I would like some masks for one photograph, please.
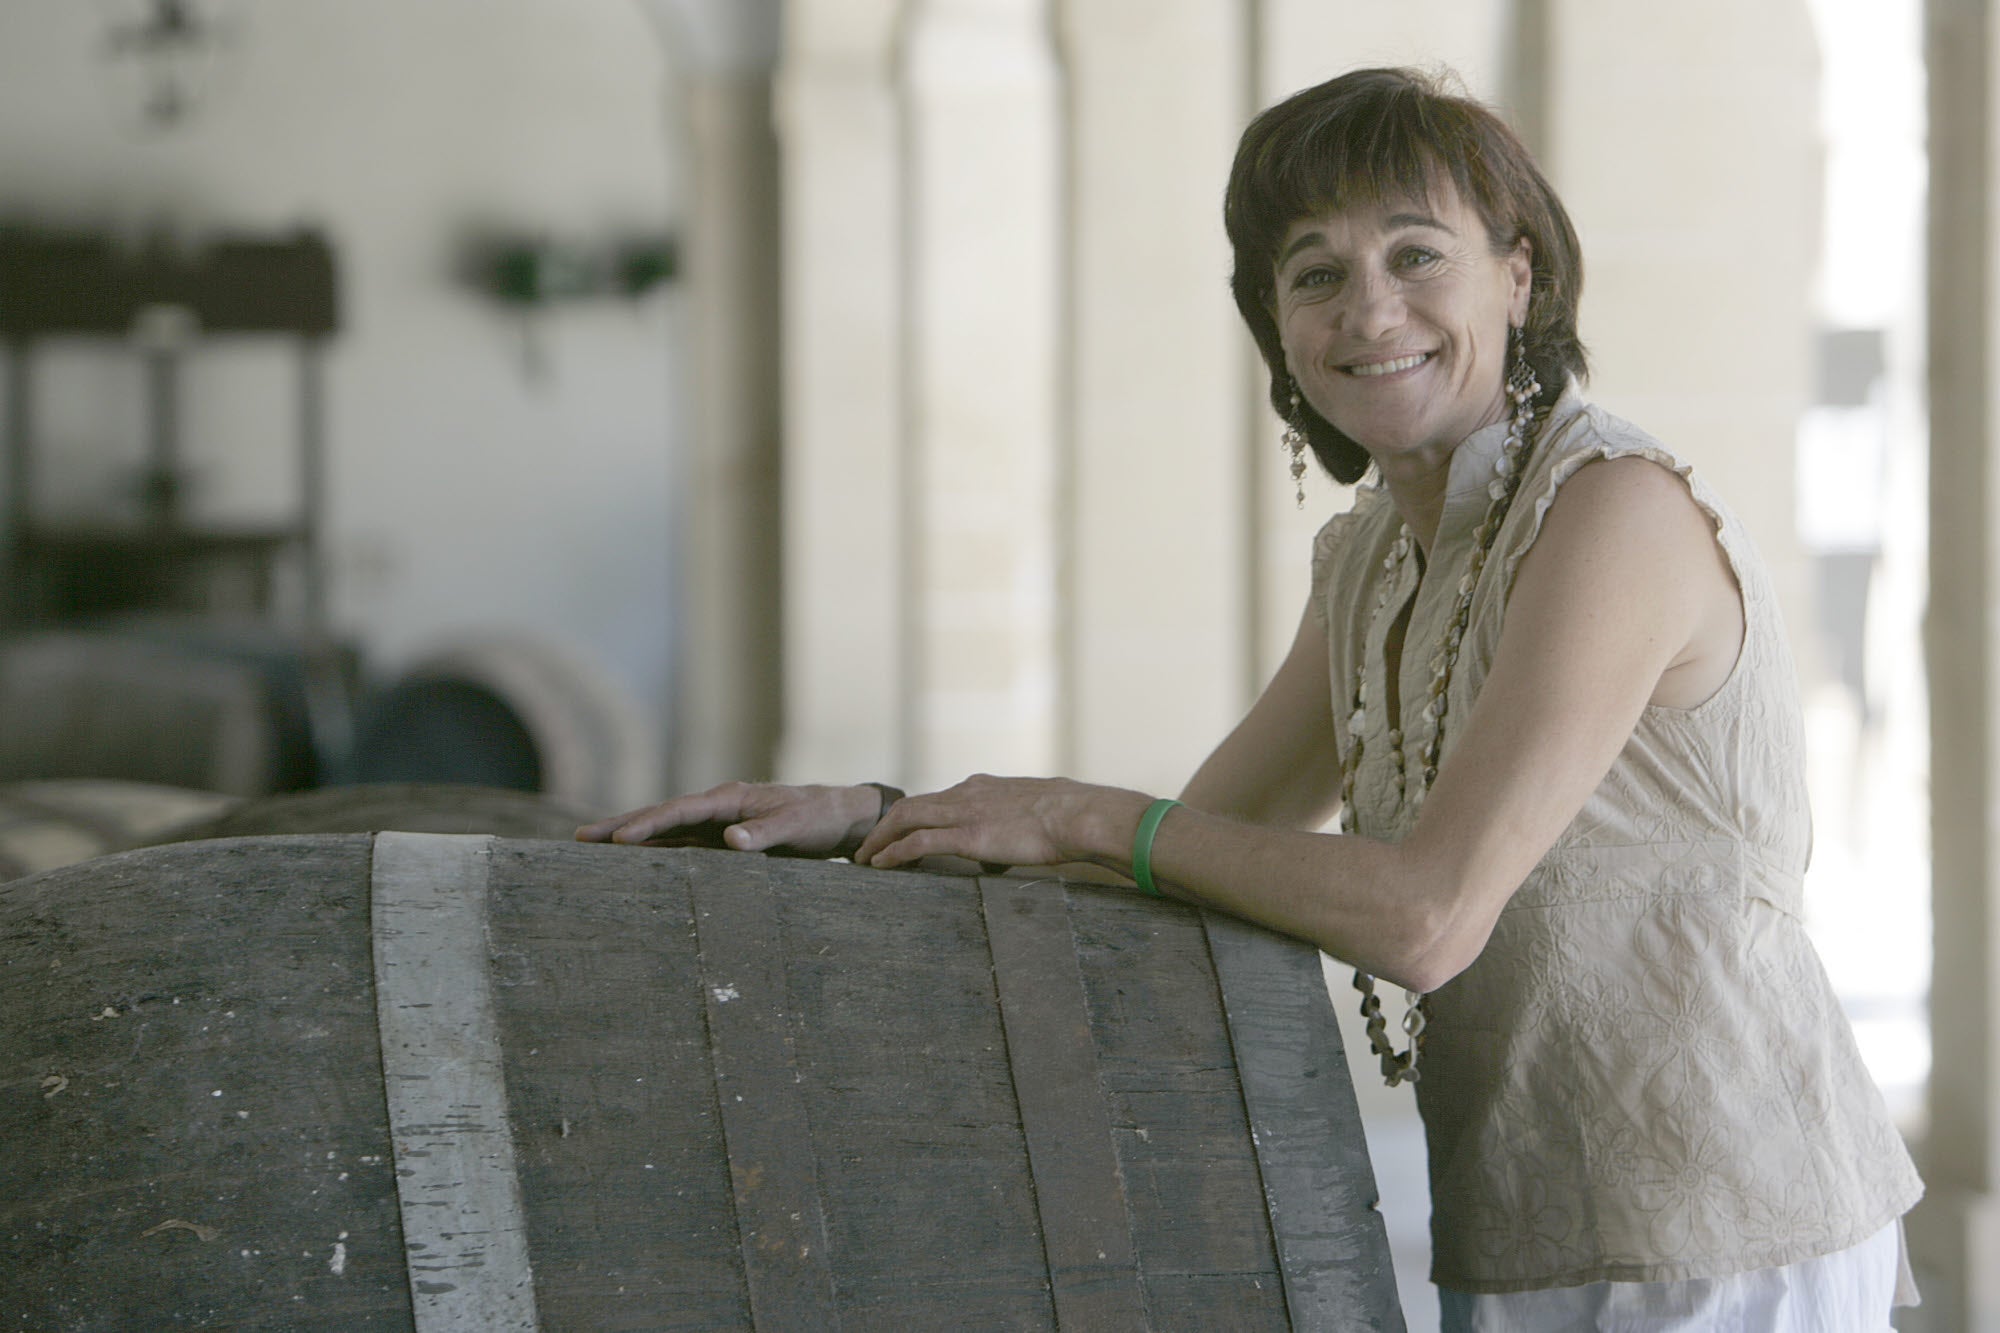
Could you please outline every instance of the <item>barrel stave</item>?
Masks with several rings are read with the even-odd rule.
[[[1201,917],[1191,909],[1146,903],[1127,893],[1070,886],[1071,917],[1099,1054],[1101,1076],[1122,1169],[1148,1309],[1158,1327],[1286,1327],[1283,1290],[1235,1062]]]
[[[15,1086],[0,1101],[0,1171],[0,1272],[8,1309],[34,1313],[33,1327],[119,1331],[219,1324],[242,1328],[407,1328],[408,1300],[372,1015],[364,838],[287,851],[284,880],[273,880],[273,859],[239,845],[203,862],[196,873],[162,878],[138,852],[95,862],[90,879],[96,910],[76,910],[74,870],[17,882],[0,895],[7,964],[0,972],[0,1013],[35,1016],[0,1026],[0,1068]],[[287,882],[292,871],[329,889],[301,896]]]
[[[943,1313],[977,1327],[1051,1327],[1046,1263],[977,884],[964,878],[917,873],[886,875],[850,867],[766,862],[779,910],[795,1061],[812,1128],[827,1211],[832,1272],[841,1317],[861,1328],[926,1327]]]
[[[600,845],[495,843],[489,867],[489,934],[502,1047],[509,1052],[507,1084],[538,1302],[545,1327],[598,1330],[750,1328],[731,1194],[728,1160],[715,1104],[688,869],[672,860]]]

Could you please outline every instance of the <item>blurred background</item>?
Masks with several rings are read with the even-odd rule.
[[[1296,509],[1258,363],[1229,303],[1219,199],[1235,137],[1254,109],[1348,68],[1389,63],[1445,68],[1521,130],[1570,206],[1584,245],[1592,396],[1687,454],[1746,519],[1780,584],[1807,700],[1816,823],[1811,922],[1869,1059],[1933,1184],[1917,1246],[1935,1329],[1999,1310],[1987,1199],[1999,1132],[1987,800],[1990,728],[1987,240],[1993,43],[1978,0],[1697,0],[1653,6],[1534,0],[0,0],[0,782],[113,779],[241,796],[359,781],[467,781],[541,791],[599,813],[733,776],[946,785],[973,771],[1048,772],[1171,792],[1240,714],[1290,641],[1303,605],[1311,534],[1349,496],[1316,476]],[[1430,1322],[1421,1139],[1410,1105],[1355,1069],[1413,1328]],[[1933,772],[1952,775],[1937,815],[1939,968],[1933,1013]],[[1953,701],[1934,748],[1928,696]],[[1946,607],[1928,565],[1959,570]]]

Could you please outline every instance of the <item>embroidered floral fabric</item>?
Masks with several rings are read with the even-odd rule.
[[[1802,922],[1802,879],[1811,843],[1795,676],[1769,579],[1742,528],[1685,463],[1636,428],[1583,403],[1573,385],[1550,414],[1478,590],[1445,713],[1447,758],[1491,666],[1512,581],[1563,481],[1593,459],[1641,455],[1677,472],[1711,518],[1743,592],[1747,639],[1736,666],[1716,695],[1691,710],[1648,708],[1607,777],[1506,907],[1478,961],[1433,995],[1419,1103],[1430,1149],[1435,1283],[1468,1293],[1517,1291],[1601,1281],[1670,1281],[1784,1265],[1858,1244],[1910,1208],[1923,1187],[1862,1061]],[[1426,664],[1445,630],[1505,423],[1477,433],[1454,454],[1445,510],[1421,588],[1411,560],[1383,616],[1366,614],[1399,519],[1385,491],[1369,488],[1321,530],[1314,549],[1314,601],[1329,628],[1333,697],[1343,699],[1363,652],[1370,699],[1385,700],[1382,641],[1398,607],[1416,596],[1401,658],[1405,753],[1421,752]],[[1358,833],[1395,841],[1408,830],[1394,797],[1385,716],[1370,710],[1355,800]],[[1348,745],[1346,709],[1335,707],[1341,745]]]

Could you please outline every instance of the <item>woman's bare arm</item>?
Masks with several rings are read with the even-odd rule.
[[[1711,525],[1678,478],[1651,462],[1634,459],[1590,464],[1567,482],[1519,573],[1492,670],[1414,829],[1401,844],[1254,824],[1248,816],[1290,808],[1265,797],[1260,766],[1231,752],[1239,737],[1286,749],[1279,694],[1269,718],[1253,713],[1188,786],[1191,794],[1231,808],[1217,813],[1195,801],[1165,818],[1154,841],[1153,873],[1174,892],[1313,942],[1337,957],[1414,989],[1433,990],[1476,958],[1506,902],[1601,780],[1649,703],[1691,702],[1726,678],[1743,638],[1740,597]],[[900,802],[862,844],[856,861],[895,866],[935,852],[1024,865],[1084,860],[1124,870],[1148,795],[1069,782],[978,777],[947,791]],[[1301,709],[1300,730],[1311,734],[1329,708],[1322,702]],[[1325,769],[1314,778],[1325,809]]]
[[[1199,767],[1179,796],[1190,807],[1260,825],[1311,830],[1320,828],[1337,813],[1342,769],[1333,718],[1327,634],[1313,606],[1307,605],[1284,661],[1245,717]]]

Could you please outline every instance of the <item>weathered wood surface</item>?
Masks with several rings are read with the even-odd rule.
[[[408,1301],[372,997],[367,881],[370,838],[362,837],[123,853],[0,886],[0,1175],[0,1308],[18,1328],[97,1331],[190,1327],[409,1329]]]
[[[1239,920],[1211,912],[1206,918],[1209,943],[1235,1051],[1292,1318],[1297,1326],[1362,1330],[1401,1329],[1404,1323],[1395,1309],[1395,1283],[1379,1214],[1371,1161],[1354,1119],[1355,1105],[1339,1030],[1327,1017],[1323,975],[1317,953],[1303,949],[1272,950],[1269,935]],[[1321,1080],[1332,1077],[1342,1086],[1338,1096],[1329,1096]]]
[[[761,865],[741,858],[718,866],[691,886],[716,1094],[728,1158],[741,1257],[752,1317],[760,1326],[772,1328],[829,1328],[839,1325],[822,1197],[806,1101],[792,1060],[781,912]]]
[[[275,835],[394,831],[445,834],[488,834],[502,837],[571,840],[577,827],[596,816],[551,796],[483,786],[435,783],[391,783],[332,787],[263,797],[236,804],[231,809],[160,832],[155,842]]]
[[[539,1328],[1400,1328],[1379,1214],[1333,1019],[1310,949],[1127,893],[700,852],[365,835],[235,839],[122,854],[0,887],[0,1303],[25,1328],[211,1327],[421,1329],[413,1197],[454,1219],[466,1205],[418,1193],[426,1182],[385,1105],[384,1054],[406,1038],[377,1020],[379,951],[406,926],[378,902],[370,855],[446,847],[436,926],[465,913],[477,880],[492,1033]]]
[[[997,990],[1042,1229],[1053,1300],[1061,1327],[1127,1328],[1144,1326],[1146,1312],[1127,1219],[1130,1214],[1102,1087],[1090,1016],[1064,894],[1050,891],[1052,885],[993,878],[980,883]]]

